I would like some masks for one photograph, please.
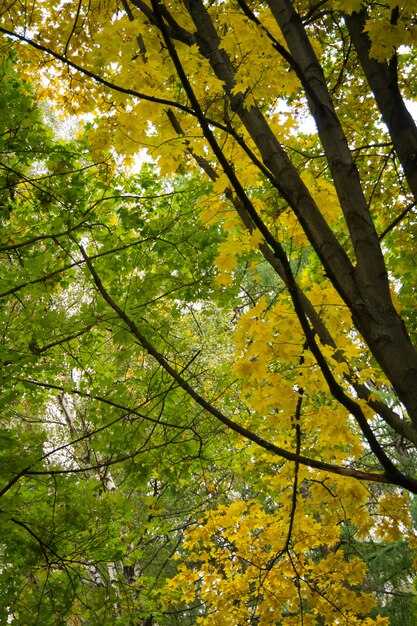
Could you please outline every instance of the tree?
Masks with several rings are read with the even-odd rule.
[[[360,544],[372,537],[395,543],[407,527],[409,546],[415,545],[407,493],[416,494],[415,461],[417,410],[413,253],[417,130],[405,102],[415,95],[408,76],[413,69],[414,9],[406,4],[341,1],[318,3],[275,0],[253,7],[245,2],[205,4],[199,0],[167,4],[136,0],[121,3],[35,4],[29,14],[13,4],[1,14],[5,48],[19,41],[19,73],[38,74],[37,94],[70,114],[95,116],[71,159],[55,156],[31,165],[30,177],[16,164],[4,163],[7,214],[4,218],[9,283],[4,290],[6,327],[13,343],[4,359],[13,394],[18,380],[26,409],[33,417],[58,404],[69,432],[56,434],[55,445],[71,434],[70,457],[52,456],[59,469],[48,467],[38,447],[22,467],[12,469],[5,495],[30,476],[45,476],[45,491],[56,474],[106,477],[110,468],[143,454],[143,494],[131,500],[136,511],[141,498],[167,496],[163,506],[175,508],[175,487],[182,486],[193,515],[177,524],[178,537],[190,525],[183,548],[167,549],[188,561],[166,572],[166,590],[158,601],[146,590],[126,613],[120,602],[118,577],[108,572],[125,567],[115,551],[102,559],[114,569],[96,574],[98,559],[79,563],[78,578],[86,574],[107,590],[113,621],[133,612],[143,619],[209,620],[213,623],[356,623],[372,610],[372,600],[358,591],[365,575]],[[129,177],[119,172],[107,152],[128,162],[142,146],[157,160],[159,170]],[[111,479],[126,496],[133,469],[111,469]],[[47,551],[28,523],[13,516],[14,523]],[[206,491],[207,502],[186,485],[197,476]],[[35,179],[33,167],[47,168],[47,192]],[[179,473],[155,475],[154,464],[182,467]],[[315,121],[317,133],[304,128],[307,110]],[[382,604],[390,589],[372,589]],[[166,605],[170,596],[180,602],[174,613]],[[87,601],[90,618],[98,597]],[[410,580],[406,576],[399,585],[401,594]],[[36,214],[36,233],[27,235]],[[137,572],[147,556],[136,558]],[[134,516],[121,525],[130,529]]]

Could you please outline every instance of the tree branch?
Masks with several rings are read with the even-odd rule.
[[[271,443],[230,419],[199,394],[194,389],[169,363],[163,356],[146,338],[136,325],[111,297],[104,287],[93,265],[84,248],[80,245],[79,247],[96,286],[100,294],[107,303],[125,323],[134,337],[138,340],[140,344],[163,368],[194,401],[215,418],[233,431],[263,448],[287,460],[299,463],[317,469],[345,476],[349,476],[360,480],[364,480],[402,485],[414,493],[417,493],[417,481],[404,476],[397,470],[389,474],[376,474],[327,463],[288,451]]]

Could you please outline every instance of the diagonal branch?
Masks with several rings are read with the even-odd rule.
[[[173,42],[165,26],[160,9],[160,0],[152,0],[152,4],[155,14],[160,19],[158,24],[178,75],[199,120],[206,138],[235,191],[247,214],[259,230],[273,254],[281,263],[284,271],[287,287],[292,300],[295,312],[305,336],[307,346],[313,354],[333,397],[353,415],[371,449],[389,476],[394,480],[413,480],[405,476],[398,470],[380,445],[359,404],[346,394],[334,377],[328,364],[318,344],[302,305],[297,286],[289,260],[281,244],[273,236],[251,202],[229,162],[225,156],[204,116],[197,98],[182,65]],[[189,4],[193,7],[197,4],[198,11],[202,11],[200,0],[190,0]],[[203,14],[204,24],[208,23],[210,19],[205,11]],[[211,29],[215,29],[210,21]]]
[[[395,469],[389,473],[381,474],[366,472],[316,460],[284,449],[266,440],[229,418],[199,394],[170,364],[165,358],[147,339],[128,315],[118,305],[103,286],[102,282],[84,248],[80,245],[80,250],[98,291],[107,303],[124,322],[132,334],[140,344],[196,403],[223,424],[233,431],[266,450],[288,460],[313,468],[355,478],[359,480],[364,480],[401,485],[417,494],[417,481],[402,475],[399,471]]]

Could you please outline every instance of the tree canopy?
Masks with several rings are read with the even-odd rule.
[[[271,0],[265,3],[143,0],[45,2],[3,3],[1,12],[0,181],[1,468],[0,621],[21,626],[32,624],[179,626],[190,624],[243,626],[351,624],[412,626],[415,622],[417,389],[415,240],[417,233],[417,128],[411,112],[416,98],[416,10],[411,2],[344,0]]]

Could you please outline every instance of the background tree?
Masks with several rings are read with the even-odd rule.
[[[84,442],[64,458],[53,458],[64,474],[95,472],[135,458],[146,451],[147,463],[186,467],[183,485],[209,471],[213,476],[205,486],[208,503],[178,528],[182,531],[194,520],[178,558],[186,559],[158,604],[144,611],[143,620],[165,613],[179,619],[231,623],[355,623],[372,609],[371,597],[357,595],[366,571],[354,554],[367,558],[358,545],[371,537],[393,543],[408,528],[410,549],[415,539],[406,492],[416,493],[415,466],[417,402],[413,272],[409,270],[414,238],[416,128],[403,98],[413,98],[413,8],[395,3],[327,2],[315,5],[278,0],[254,8],[242,2],[206,5],[198,0],[167,5],[137,1],[121,4],[35,5],[29,15],[15,5],[4,7],[1,28],[8,48],[11,37],[19,42],[19,70],[39,75],[38,93],[71,114],[95,113],[84,146],[95,161],[93,169],[74,164],[53,181],[63,162],[56,158],[35,165],[48,169],[48,199],[37,198],[33,177],[24,180],[16,166],[6,184],[8,207],[4,222],[10,281],[5,290],[8,337],[15,324],[26,330],[21,344],[4,348],[20,356],[4,358],[14,394],[17,381],[44,407],[60,402],[67,429],[74,413]],[[107,147],[128,159],[142,146],[158,161],[159,182],[150,173],[128,179],[108,162]],[[13,471],[5,495],[30,476],[56,476],[36,451],[33,462]],[[16,196],[17,181],[38,200],[23,204]],[[130,469],[110,472],[117,494]],[[145,490],[162,488],[149,470],[144,472]],[[315,120],[317,134],[304,128],[307,109]],[[45,287],[58,283],[65,293],[51,297]],[[385,611],[388,587],[376,592]],[[217,482],[231,485],[229,494],[217,493]],[[169,595],[183,604],[172,611],[167,605]],[[24,222],[38,227],[28,239]],[[26,294],[15,312],[16,293]],[[165,174],[177,175],[170,184],[162,181]],[[213,437],[222,441],[218,459]],[[117,619],[124,619],[124,609],[115,608]],[[406,597],[407,575],[399,587]],[[114,594],[113,574],[105,573]],[[113,432],[112,417],[123,427]]]
[[[170,380],[152,366],[117,321],[95,298],[85,279],[82,260],[74,258],[76,236],[87,242],[93,234],[103,272],[114,275],[115,290],[124,291],[139,320],[147,312],[151,336],[169,346],[166,327],[180,322],[189,339],[170,346],[172,361],[192,370],[205,319],[211,331],[204,340],[206,361],[220,361],[222,353],[220,309],[205,296],[213,293],[210,283],[212,249],[207,242],[218,240],[219,234],[198,224],[193,208],[195,193],[191,182],[178,177],[175,188],[159,182],[150,170],[129,178],[117,172],[109,154],[107,162],[91,162],[86,141],[60,142],[46,129],[29,85],[18,80],[13,56],[3,60],[5,85],[3,110],[11,112],[3,121],[2,167],[5,174],[4,192],[6,209],[2,223],[2,458],[2,620],[17,623],[61,623],[73,619],[99,624],[128,623],[130,619],[149,619],[158,608],[154,597],[159,581],[177,570],[171,557],[192,517],[211,499],[204,476],[206,464],[213,464],[215,434],[196,409],[188,407]],[[221,466],[211,472],[219,497],[231,480]],[[13,197],[8,192],[9,176],[16,180]],[[135,217],[131,208],[140,205],[143,214]],[[204,434],[205,459],[198,454]]]

